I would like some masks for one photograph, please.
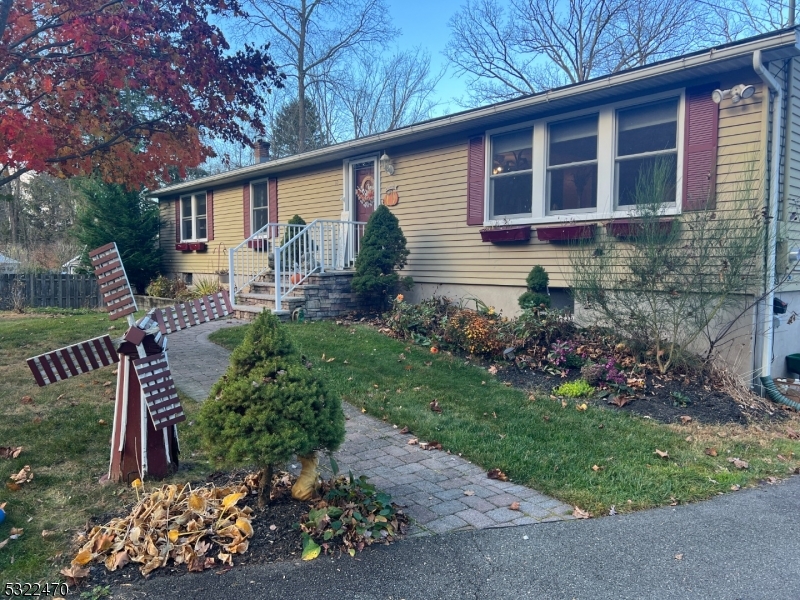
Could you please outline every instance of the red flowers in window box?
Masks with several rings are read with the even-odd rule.
[[[481,237],[483,242],[500,243],[506,243],[525,242],[531,239],[531,229],[530,225],[516,225],[514,226],[504,226],[485,229],[480,230]]]

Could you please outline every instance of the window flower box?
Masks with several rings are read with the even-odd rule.
[[[516,226],[504,226],[484,229],[480,230],[481,238],[483,242],[489,242],[497,244],[506,243],[516,243],[530,241],[531,233],[531,229],[530,225],[518,225]]]
[[[178,251],[187,252],[203,252],[207,250],[207,244],[204,242],[180,242],[175,245],[175,249]]]
[[[608,234],[621,239],[632,239],[640,236],[643,232],[643,225],[641,221],[623,219],[610,222],[605,225]],[[674,219],[662,219],[658,221],[658,234],[665,235],[671,233]]]
[[[539,241],[556,242],[564,242],[580,240],[592,240],[595,236],[596,224],[591,224],[558,226],[550,227],[536,227],[537,238]]]

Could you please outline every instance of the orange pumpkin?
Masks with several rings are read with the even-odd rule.
[[[399,196],[397,191],[395,188],[391,188],[385,193],[384,198],[384,205],[391,207],[397,205],[399,201]]]
[[[293,273],[290,278],[291,283],[294,285],[299,284],[302,280],[302,275],[299,273]]]

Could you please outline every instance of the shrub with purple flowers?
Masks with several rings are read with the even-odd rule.
[[[581,369],[581,375],[590,385],[597,386],[605,383],[609,383],[617,385],[623,385],[627,382],[625,376],[619,372],[613,358],[609,358],[604,362],[590,362],[584,365]]]

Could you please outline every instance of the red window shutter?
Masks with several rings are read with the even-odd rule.
[[[181,201],[180,197],[176,197],[175,200],[175,229],[176,235],[175,242],[178,243],[181,241]]]
[[[206,210],[207,214],[207,240],[211,242],[214,238],[214,193],[212,189],[207,192]]]
[[[715,188],[717,159],[719,108],[711,98],[712,91],[720,86],[715,83],[686,89],[685,102],[685,118],[683,172],[683,210],[688,211],[715,207]]]
[[[251,219],[250,196],[250,186],[249,183],[243,185],[243,195],[244,239],[249,238],[251,234]]]
[[[278,182],[276,178],[272,178],[268,180],[268,222],[275,223],[279,222],[278,211]],[[277,234],[277,229],[273,232],[273,236]]]
[[[485,162],[484,136],[469,139],[468,156],[467,222],[467,225],[483,225],[484,219]]]

